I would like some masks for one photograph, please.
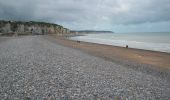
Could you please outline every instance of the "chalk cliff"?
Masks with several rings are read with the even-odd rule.
[[[56,24],[41,22],[32,22],[34,21],[27,22],[11,21],[0,21],[0,34],[3,35],[21,35],[28,34],[37,35],[52,34],[68,34],[70,33],[69,29],[65,28],[62,26]]]

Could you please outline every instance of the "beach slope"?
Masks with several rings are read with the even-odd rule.
[[[161,77],[128,67],[120,63],[107,60],[90,54],[79,49],[79,50],[72,48],[64,46],[60,44],[61,40],[52,39],[48,36],[24,36],[22,37],[13,37],[5,38],[0,37],[0,56],[0,98],[3,99],[10,99],[8,100],[17,99],[54,99],[91,99],[128,99],[147,100],[145,99],[156,100],[156,99],[163,100],[168,100],[170,97],[170,82],[168,74],[165,78]],[[151,71],[155,74],[154,70]],[[131,64],[128,65],[131,66]]]

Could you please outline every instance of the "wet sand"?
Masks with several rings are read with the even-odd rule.
[[[121,62],[123,61],[121,60],[126,61],[133,63],[144,64],[150,65],[154,68],[161,70],[169,71],[170,69],[170,53],[159,52],[155,51],[145,50],[129,48],[113,46],[100,44],[90,43],[80,41],[80,43],[76,41],[70,40],[68,38],[60,36],[52,35],[50,35],[54,38],[55,37],[57,42],[63,45],[78,49],[82,50],[93,55],[98,56],[104,58],[108,60]]]

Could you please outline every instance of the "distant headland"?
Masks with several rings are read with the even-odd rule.
[[[88,34],[93,33],[115,33],[111,31],[105,31],[101,30],[103,31],[93,30],[77,30],[79,31],[75,30],[71,30],[70,32],[74,33],[78,33],[82,34],[80,33],[85,34],[83,33],[87,34],[90,33]]]

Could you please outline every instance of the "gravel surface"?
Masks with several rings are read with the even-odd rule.
[[[59,45],[58,44],[43,38],[43,36],[27,36],[23,37],[9,38],[3,42],[0,41],[0,99],[3,100],[63,100],[78,99],[91,100],[95,99],[110,100],[117,100],[121,99],[126,100],[168,100],[170,99],[170,79],[168,78],[164,79],[142,71],[138,71],[120,64],[104,60],[104,59],[89,55],[81,51]]]

